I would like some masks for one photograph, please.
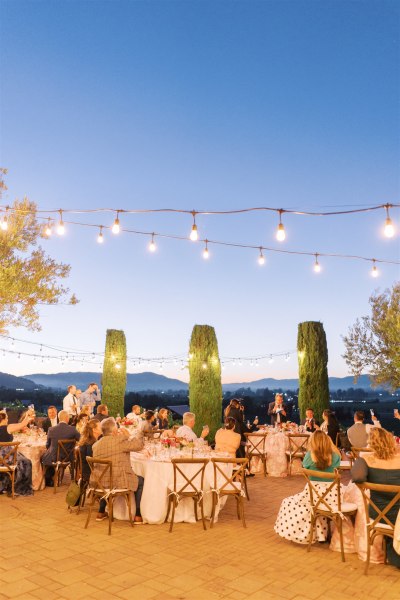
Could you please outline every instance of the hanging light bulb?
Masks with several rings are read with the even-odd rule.
[[[285,359],[285,361],[289,361],[290,359],[290,355],[288,354],[286,354]]]
[[[7,231],[8,227],[7,212],[8,208],[6,208],[6,214],[4,215],[0,225],[2,231]]]
[[[315,256],[315,262],[313,267],[314,271],[314,272],[319,273],[321,270],[321,266],[318,261],[318,253],[316,253]]]
[[[198,233],[197,226],[195,221],[196,213],[195,211],[192,212],[193,218],[193,223],[191,231],[190,236],[191,241],[197,241],[198,239]]]
[[[261,266],[265,264],[265,258],[262,251],[262,247],[260,247],[260,253],[258,259],[258,264]]]
[[[121,365],[117,363],[115,365],[115,369],[118,370],[120,370],[121,369]]]
[[[203,252],[203,258],[207,260],[209,258],[208,241],[206,238],[205,243],[205,248]]]
[[[386,218],[384,228],[384,235],[388,238],[392,238],[394,235],[395,231],[394,226],[389,214],[389,207],[392,205],[387,204],[386,206],[385,204],[386,214]]]
[[[257,358],[255,365],[257,367],[259,367],[259,362]]]
[[[118,212],[117,210],[116,217],[112,226],[112,233],[114,234],[118,234],[120,231],[119,210]]]
[[[279,222],[277,231],[276,235],[276,239],[279,241],[284,241],[286,237],[285,229],[283,224],[282,221],[282,214],[283,210],[281,208],[279,211]]]
[[[371,276],[375,278],[379,276],[379,272],[377,268],[375,258],[373,261],[373,266],[371,270]]]
[[[62,234],[63,236],[65,232],[65,228],[63,220],[62,210],[59,211],[60,215],[60,219],[57,228],[57,234],[61,236]]]
[[[51,220],[49,216],[48,221],[45,227],[45,231],[44,232],[47,237],[50,237],[52,233]]]
[[[103,226],[100,226],[100,230],[98,235],[97,237],[97,241],[100,245],[101,244],[104,242],[103,231]]]
[[[269,362],[269,364],[272,364],[274,361],[273,357],[271,356],[273,355],[270,355]]]
[[[151,241],[149,245],[149,251],[151,252],[155,252],[157,247],[154,241],[154,233],[152,233],[152,237]]]
[[[207,368],[207,363],[205,362],[203,362],[202,367],[203,370],[206,370]]]
[[[238,361],[239,366],[242,366],[242,361],[239,357],[239,363]]]

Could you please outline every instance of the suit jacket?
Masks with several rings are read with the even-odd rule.
[[[139,484],[136,474],[133,472],[130,460],[130,451],[140,451],[143,447],[143,436],[129,440],[124,434],[108,435],[103,437],[93,444],[92,450],[93,458],[111,460],[112,464],[112,482],[113,488],[118,489],[125,488],[135,492]],[[109,478],[103,477],[102,483],[105,488],[110,488],[110,483]],[[95,477],[101,468],[99,467],[94,469],[94,476],[90,477],[93,484]]]
[[[366,425],[363,423],[354,423],[347,431],[348,438],[351,445],[359,448],[363,448],[367,446],[368,440],[368,434]]]
[[[105,415],[101,413],[98,413],[91,418],[99,421],[100,422],[105,419],[109,418],[109,415]]]
[[[301,425],[305,427],[307,431],[313,432],[317,430],[316,429],[315,425],[319,426],[319,424],[313,417],[312,421],[312,425],[310,428],[310,424],[307,421],[307,419],[303,419],[301,422]]]
[[[268,415],[270,415],[271,419],[271,425],[273,425],[274,426],[277,421],[277,414],[273,412],[274,406],[275,406],[275,402],[270,402],[272,403],[269,403],[268,411]],[[281,413],[280,414],[280,422],[286,422],[287,420],[287,416],[286,416]],[[284,404],[282,404],[282,408],[287,412],[287,406]]]
[[[69,425],[64,422],[60,422],[57,426],[48,428],[46,447],[47,449],[42,458],[42,462],[44,465],[48,465],[57,460],[57,455],[58,441],[62,439],[69,439],[79,441],[80,435],[75,427]]]
[[[52,426],[50,418],[48,418],[48,417],[44,419],[41,426],[45,433],[49,432],[48,431]],[[58,416],[58,414],[56,418],[57,420],[57,424],[59,423]]]

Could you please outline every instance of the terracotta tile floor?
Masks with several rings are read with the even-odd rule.
[[[282,498],[299,491],[305,484],[301,476],[283,479],[265,478],[258,475],[249,481],[250,502],[246,503],[247,530],[243,528],[236,517],[234,500],[229,500],[213,530],[203,531],[201,524],[177,524],[172,534],[168,533],[167,526],[143,526],[132,528],[125,522],[114,522],[112,536],[107,536],[107,522],[92,522],[87,530],[83,529],[86,511],[79,515],[68,512],[65,502],[66,485],[55,496],[50,488],[31,497],[12,500],[4,496],[0,497],[1,558],[0,563],[0,598],[37,599],[99,600],[112,598],[145,600],[149,599],[216,600],[220,598],[262,600],[278,599],[299,600],[321,599],[325,600],[370,599],[400,600],[400,571],[386,565],[372,565],[368,577],[363,575],[364,564],[354,555],[347,555],[344,565],[338,553],[331,552],[325,544],[318,544],[307,554],[306,549],[280,539],[273,531],[273,524]]]

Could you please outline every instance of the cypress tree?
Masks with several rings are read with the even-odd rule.
[[[298,400],[301,420],[305,418],[305,412],[308,407],[313,409],[317,420],[321,420],[323,410],[329,407],[329,387],[327,366],[328,358],[328,352],[325,332],[322,323],[309,321],[298,324],[298,338],[297,342],[299,373],[299,391]]]
[[[124,409],[124,399],[126,387],[126,361],[127,355],[125,335],[123,331],[110,329],[106,333],[106,343],[103,370],[102,383],[102,401],[109,407],[109,414],[115,417],[118,413],[123,415]]]
[[[221,426],[222,410],[222,399],[221,366],[219,357],[217,340],[214,328],[207,325],[195,325],[191,336],[189,354],[189,372],[190,376],[189,389],[189,398],[190,410],[196,414],[195,432],[199,437],[203,425],[209,425],[210,431],[207,440],[212,441],[217,430]]]

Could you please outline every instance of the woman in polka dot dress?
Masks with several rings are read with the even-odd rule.
[[[302,544],[308,544],[311,522],[309,492],[307,484],[304,490],[283,500],[274,527],[275,532],[285,539]],[[316,430],[310,438],[309,449],[303,461],[303,467],[307,469],[332,473],[334,469],[340,467],[340,454],[327,434]],[[327,520],[321,517],[317,521],[313,541],[326,541],[328,530]],[[330,480],[311,478],[317,482],[317,487],[325,488]],[[335,499],[336,491],[332,490],[326,498],[328,502]]]

